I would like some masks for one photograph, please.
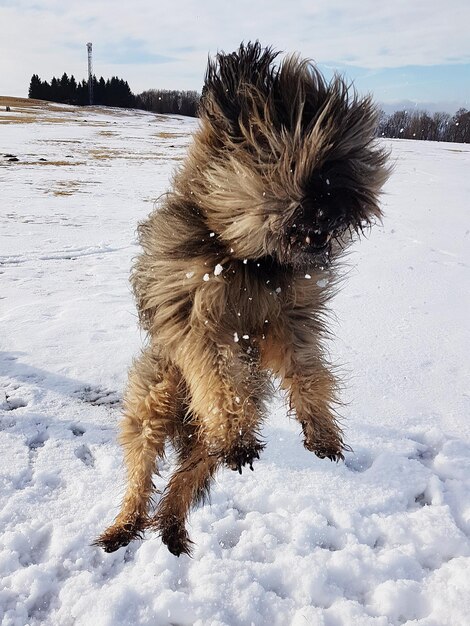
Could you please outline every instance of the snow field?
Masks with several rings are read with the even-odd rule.
[[[467,145],[404,141],[389,142],[397,165],[384,195],[385,220],[348,255],[345,284],[334,302],[332,358],[344,365],[344,425],[352,451],[339,466],[317,458],[302,448],[299,425],[287,418],[284,400],[275,397],[264,432],[268,445],[253,473],[220,472],[212,490],[212,503],[191,513],[189,528],[196,545],[193,559],[172,556],[155,535],[108,555],[89,545],[116,515],[124,484],[122,454],[115,440],[126,371],[142,342],[128,281],[129,267],[136,252],[135,227],[166,189],[172,171],[182,157],[197,121],[142,112],[46,106],[12,111],[18,121],[0,122],[0,284],[0,529],[0,618],[6,626],[31,624],[119,626],[140,624],[215,626],[276,625],[361,626],[375,625],[467,626],[470,613],[470,451],[468,346],[470,233],[468,213],[470,149]],[[156,484],[161,490],[172,465],[171,453]],[[13,154],[20,160],[12,163],[3,154]]]

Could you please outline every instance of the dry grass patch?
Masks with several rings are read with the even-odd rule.
[[[8,106],[18,108],[25,108],[46,106],[48,102],[34,99],[16,97],[4,96],[0,96],[0,107],[4,107]]]
[[[85,162],[68,161],[62,160],[51,160],[47,161],[43,160],[39,160],[37,161],[20,161],[20,164],[24,165],[33,166],[39,165],[42,166],[70,166],[85,165]]]
[[[47,111],[41,110],[36,113],[36,111],[28,111],[24,113],[19,111],[15,114],[5,114],[7,115],[0,114],[0,124],[26,124],[30,123],[53,124],[64,124],[64,125],[72,123],[85,123],[78,120],[76,120],[64,117],[51,117],[47,116]]]
[[[97,184],[97,181],[69,180],[67,181],[57,181],[54,188],[47,190],[46,193],[51,193],[55,196],[70,196],[76,193],[87,193],[85,189],[86,185],[92,185]]]
[[[107,160],[117,158],[123,158],[129,156],[121,151],[122,150],[108,148],[102,147],[104,148],[94,148],[89,150],[89,154],[92,158],[100,160]]]
[[[55,189],[50,189],[54,196],[69,196],[79,191],[83,183],[80,181],[57,181]]]
[[[83,140],[77,139],[54,139],[50,138],[52,139],[38,139],[35,141],[44,143],[61,144],[79,144],[83,143]]]
[[[38,115],[30,115],[32,114],[24,115],[13,115],[9,114],[7,115],[0,115],[0,124],[13,124],[24,123],[22,124],[33,123],[39,121]]]
[[[89,150],[89,156],[98,160],[111,160],[117,158],[125,159],[133,161],[160,160],[164,160],[173,159],[166,153],[157,152],[139,153],[134,153],[136,152],[129,153],[124,150],[103,147],[101,148],[93,148]]]
[[[154,135],[159,138],[170,139],[183,137],[186,136],[180,133],[161,131],[157,133]]]
[[[60,105],[47,101],[42,100],[7,96],[0,96],[0,107],[4,107],[8,106],[11,108],[20,109],[29,108],[42,109],[46,111],[60,112],[62,113],[76,110],[76,107],[69,105]]]

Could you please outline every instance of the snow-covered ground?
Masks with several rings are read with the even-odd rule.
[[[470,146],[406,141],[391,142],[396,168],[384,196],[385,221],[349,255],[349,277],[335,302],[333,357],[345,365],[344,415],[347,438],[354,451],[338,466],[304,451],[297,423],[288,420],[282,399],[275,400],[264,432],[269,445],[253,472],[221,471],[212,490],[212,505],[197,509],[190,517],[190,533],[196,544],[194,558],[172,556],[155,535],[108,555],[89,544],[116,515],[124,483],[122,453],[115,442],[126,369],[142,343],[127,277],[136,252],[135,227],[167,187],[170,174],[183,155],[196,121],[141,112],[51,106],[0,113],[0,342],[1,408],[0,457],[0,620],[4,626],[40,624],[98,626],[165,625],[382,626],[404,624],[464,626],[470,623],[470,462],[469,376]]]

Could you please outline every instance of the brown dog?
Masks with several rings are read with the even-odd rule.
[[[335,281],[335,261],[356,233],[381,215],[378,203],[379,192],[387,176],[386,153],[374,144],[377,114],[369,97],[362,99],[337,76],[329,84],[309,62],[290,56],[277,67],[272,65],[277,54],[256,44],[242,45],[238,51],[209,62],[200,108],[200,124],[188,155],[161,207],[138,227],[142,249],[131,276],[141,322],[148,334],[148,345],[130,372],[120,439],[125,452],[129,483],[121,511],[113,524],[96,542],[109,553],[127,544],[149,527],[157,530],[172,554],[189,553],[191,544],[184,525],[190,509],[208,494],[211,479],[222,464],[236,470],[252,465],[264,446],[259,437],[272,373],[289,393],[290,405],[303,430],[304,446],[321,458],[342,459],[345,446],[335,415],[336,381],[321,344],[327,330],[325,312]],[[163,456],[167,440],[176,448],[179,463],[153,515],[147,513],[157,459]]]

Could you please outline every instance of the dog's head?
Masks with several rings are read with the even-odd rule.
[[[208,225],[235,257],[254,259],[271,256],[281,263],[297,265],[322,265],[347,244],[354,232],[358,232],[381,216],[378,200],[380,190],[388,175],[387,154],[374,143],[377,114],[370,97],[361,98],[337,75],[328,83],[312,64],[295,56],[288,57],[278,66],[273,65],[277,54],[269,48],[263,50],[259,43],[249,44],[230,54],[221,53],[209,62],[200,106],[201,128],[197,134],[194,148],[197,154],[198,174],[194,189]]]

